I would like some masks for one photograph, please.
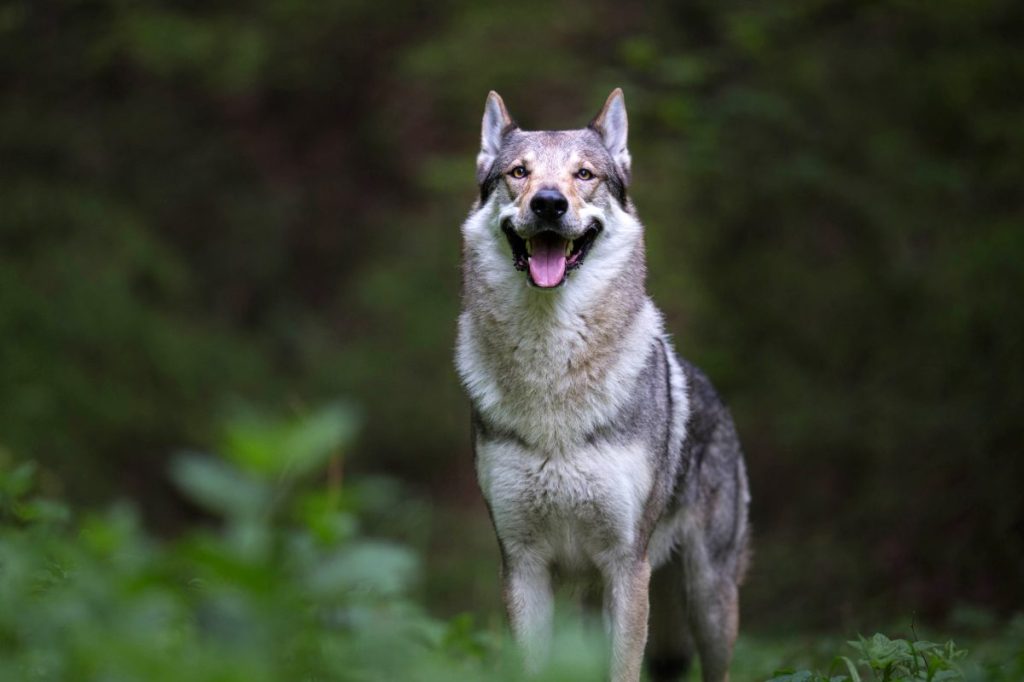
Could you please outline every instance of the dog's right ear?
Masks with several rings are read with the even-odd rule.
[[[481,148],[477,158],[477,176],[478,182],[482,183],[486,177],[491,166],[499,153],[504,135],[511,129],[515,127],[515,123],[509,115],[502,99],[496,92],[491,91],[487,98],[482,122],[481,141]]]

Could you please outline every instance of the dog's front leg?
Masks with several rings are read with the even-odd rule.
[[[606,626],[610,632],[612,652],[611,682],[639,682],[647,637],[649,606],[649,588],[651,568],[647,558],[638,559],[633,558],[616,563],[605,570],[605,612]]]
[[[510,624],[517,643],[521,649],[526,669],[531,674],[539,671],[547,661],[552,630],[553,608],[553,598],[550,573],[547,563],[535,557],[521,556],[507,560],[503,569],[503,596]]]

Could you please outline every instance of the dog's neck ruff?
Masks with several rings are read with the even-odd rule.
[[[606,243],[596,245],[588,261],[557,290],[541,290],[529,286],[523,273],[512,266],[506,240],[499,230],[497,209],[482,208],[464,223],[464,308],[460,318],[456,365],[474,406],[484,420],[548,457],[578,446],[594,431],[611,421],[628,400],[656,339],[664,334],[660,315],[644,291],[642,228],[633,216],[619,210],[600,238]]]

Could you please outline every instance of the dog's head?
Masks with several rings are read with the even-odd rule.
[[[630,157],[627,147],[627,118],[622,90],[616,89],[610,94],[601,110],[588,126],[582,129],[561,131],[522,131],[512,120],[499,94],[492,92],[488,95],[482,125],[481,150],[477,158],[477,179],[480,186],[480,207],[494,217],[492,223],[504,236],[511,250],[511,267],[526,272],[528,282],[539,288],[553,288],[563,284],[571,271],[581,267],[590,253],[604,247],[614,248],[610,234],[630,211],[626,194],[630,171]]]

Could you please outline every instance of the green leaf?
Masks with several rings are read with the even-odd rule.
[[[772,677],[767,682],[814,682],[815,678],[815,674],[807,670],[794,671],[790,670],[782,670],[774,672]]]
[[[861,639],[859,644],[849,643],[861,650],[866,657],[867,664],[876,671],[882,671],[898,662],[905,662],[910,659],[910,645],[903,639],[892,640],[880,633],[876,633],[870,640]]]
[[[37,467],[34,462],[25,462],[18,466],[8,474],[0,472],[0,493],[13,500],[16,500],[29,492],[33,485]]]
[[[71,517],[70,509],[65,505],[58,502],[40,498],[36,498],[17,506],[15,511],[20,520],[41,523],[66,523]]]
[[[254,516],[267,511],[270,506],[270,490],[266,484],[252,479],[224,462],[207,457],[186,454],[174,460],[171,469],[172,478],[192,500],[210,510],[230,517],[241,516]]]
[[[835,662],[842,662],[846,667],[849,672],[851,682],[861,682],[861,679],[856,667],[852,660],[846,656],[838,656]]]
[[[352,410],[339,405],[332,405],[324,408],[296,422],[288,431],[284,446],[281,473],[287,472],[293,475],[302,475],[324,465],[332,455],[339,455],[341,450],[351,439],[357,429],[357,420]]]
[[[394,544],[379,542],[362,542],[343,549],[316,566],[308,573],[304,582],[314,594],[325,596],[337,596],[354,590],[383,595],[390,595],[400,593],[407,589],[415,573],[417,563],[413,555],[406,549]]]
[[[339,455],[355,433],[358,423],[354,410],[341,404],[332,404],[308,415],[285,421],[268,419],[253,415],[237,418],[229,423],[225,430],[223,448],[227,457],[244,469],[257,475],[296,478],[323,466],[332,456]]]

